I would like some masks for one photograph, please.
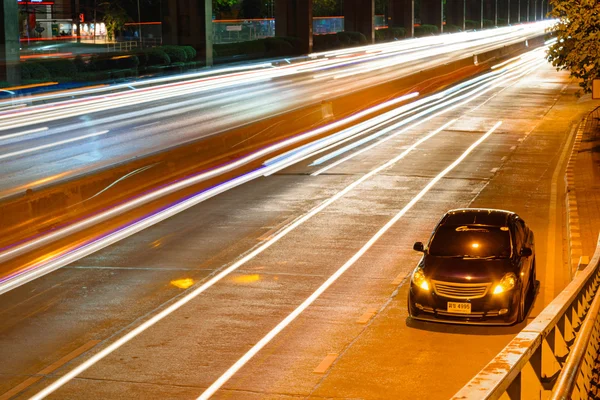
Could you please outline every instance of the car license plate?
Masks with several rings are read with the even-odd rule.
[[[469,314],[471,313],[471,303],[461,302],[448,302],[447,305],[447,311],[452,313]]]

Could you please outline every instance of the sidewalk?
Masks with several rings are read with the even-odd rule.
[[[572,218],[572,225],[579,226],[579,233],[576,229],[571,233],[572,243],[572,248],[571,252],[573,268],[577,268],[578,257],[583,256],[583,263],[586,264],[592,257],[596,249],[600,227],[600,106],[590,113],[585,122],[585,126],[581,126],[582,132],[581,141],[579,147],[575,146],[574,151],[574,181],[576,204],[576,218]]]

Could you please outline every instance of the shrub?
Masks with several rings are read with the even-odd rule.
[[[467,30],[480,29],[480,25],[478,21],[470,20],[465,20],[465,29]]]
[[[438,33],[438,27],[434,25],[423,24],[423,25],[414,27],[414,31],[415,37],[420,37],[433,35]]]
[[[396,27],[394,28],[388,28],[377,30],[375,32],[375,38],[377,42],[395,40],[404,38],[406,36],[406,32],[405,28],[401,27]]]
[[[53,77],[62,77],[72,79],[77,75],[77,69],[73,61],[68,59],[56,59],[45,61],[40,63],[49,73]]]
[[[147,57],[146,66],[152,66],[167,65],[171,63],[171,59],[167,53],[161,49],[157,48],[153,48],[147,52]]]
[[[4,88],[12,86],[8,83],[10,82],[3,81],[0,81],[0,88]]]
[[[288,42],[280,38],[268,38],[264,41],[266,52],[268,56],[281,56],[292,55],[294,52],[292,45]]]
[[[131,70],[137,69],[140,63],[139,58],[135,55],[129,55],[125,56],[122,56],[115,59],[116,63],[116,66],[120,69],[133,69]]]
[[[342,43],[341,43],[337,34],[326,34],[322,35],[317,35],[313,36],[313,46],[315,50],[320,51],[330,49],[335,49],[341,47]]]
[[[259,40],[257,40],[242,42],[238,43],[239,47],[237,48],[236,55],[240,54],[251,55],[264,54],[266,50],[265,42],[264,38]]]
[[[182,46],[183,49],[186,53],[187,57],[187,61],[191,61],[196,59],[197,53],[196,49],[194,47],[190,46]]]
[[[36,62],[26,62],[21,64],[21,73],[22,79],[29,79],[47,81],[51,79],[50,73],[48,71],[45,67]]]
[[[169,57],[171,63],[179,62],[183,63],[187,61],[187,54],[185,50],[180,46],[164,46],[160,48],[160,49],[164,51]]]
[[[461,27],[455,25],[447,24],[444,27],[444,32],[447,33],[456,33],[461,31]]]
[[[83,72],[87,71],[88,67],[88,64],[86,63],[81,55],[77,55],[73,61],[73,63],[75,66],[78,72]]]
[[[354,44],[364,44],[368,43],[365,35],[359,32],[345,31],[344,33],[349,37],[351,42]]]
[[[483,19],[483,24],[484,28],[491,28],[495,26],[494,21],[492,20],[487,19]]]
[[[347,33],[348,32],[339,32],[336,34],[339,41],[342,46],[349,46],[352,42],[351,38],[350,37]]]
[[[287,42],[292,46],[295,55],[301,53],[302,45],[303,44],[301,39],[294,37],[288,37],[282,36],[276,38],[284,40]]]
[[[497,25],[500,26],[507,26],[508,24],[508,20],[504,18],[497,18]]]

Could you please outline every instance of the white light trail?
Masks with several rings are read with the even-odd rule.
[[[86,139],[92,137],[103,135],[109,132],[109,130],[105,130],[103,131],[97,132],[73,138],[44,145],[26,149],[10,153],[0,154],[0,160],[21,155],[39,151],[50,148],[55,147],[69,143]]]
[[[469,154],[492,134],[503,122],[499,121],[488,131],[474,143],[456,160],[434,178],[391,219],[356,253],[347,261],[316,290],[301,304],[257,343],[198,397],[199,400],[207,400],[218,390],[262,349],[268,344],[284,329],[292,322],[316,300],[343,274],[353,265],[403,216],[439,181],[463,161]]]
[[[39,128],[25,131],[12,134],[2,135],[0,135],[0,140],[5,140],[23,136],[30,134],[36,133],[48,130],[48,127],[41,127],[43,128]]]

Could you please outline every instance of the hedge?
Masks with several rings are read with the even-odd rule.
[[[21,76],[23,80],[38,80],[47,81],[51,79],[51,76],[49,72],[45,67],[40,64],[36,62],[25,62],[21,64]]]
[[[476,29],[480,29],[480,24],[478,21],[470,20],[465,20],[465,29],[470,30]]]
[[[178,46],[163,46],[158,48],[165,52],[169,57],[171,63],[179,63],[179,62],[183,63],[187,61],[188,57],[186,51],[182,47]]]
[[[194,47],[190,46],[182,46],[183,49],[186,53],[187,57],[187,61],[192,61],[196,59],[197,53],[197,52]]]
[[[377,42],[396,40],[404,38],[406,36],[406,32],[405,28],[401,27],[394,28],[389,28],[377,30],[375,32],[375,38]]]
[[[461,32],[461,27],[455,25],[447,24],[445,25],[444,26],[444,32],[447,33],[454,33]]]
[[[434,35],[438,33],[439,33],[438,27],[434,25],[422,24],[424,25],[416,26],[414,29],[414,33],[415,37],[420,37]]]
[[[483,24],[484,28],[491,28],[495,27],[495,24],[493,20],[485,19],[483,19]]]
[[[78,72],[73,60],[67,59],[53,59],[39,62],[39,64],[45,68],[49,73],[52,78],[56,77],[75,78]]]

